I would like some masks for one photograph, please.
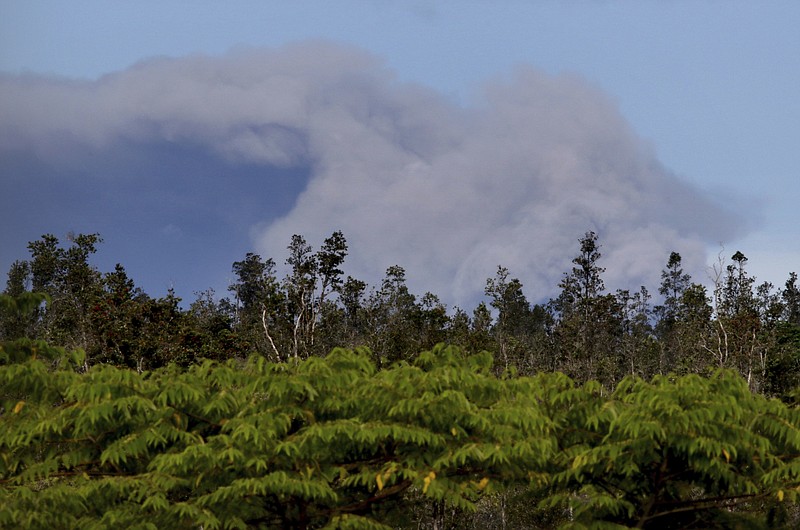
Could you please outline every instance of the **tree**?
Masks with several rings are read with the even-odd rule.
[[[570,316],[575,313],[579,313],[585,321],[591,317],[592,302],[599,297],[605,288],[602,276],[605,269],[597,264],[601,256],[597,233],[589,231],[580,240],[580,253],[571,261],[574,265],[570,273],[566,273],[559,285],[562,291],[557,301],[556,307],[562,316]]]
[[[343,272],[340,268],[343,264],[348,253],[348,249],[345,237],[341,231],[336,231],[329,238],[325,239],[320,249],[316,254],[315,259],[319,281],[318,291],[312,306],[312,314],[308,332],[312,349],[315,345],[317,336],[316,329],[318,324],[322,319],[329,304],[329,297],[334,293],[340,292],[343,282],[342,278]],[[315,354],[323,354],[328,351],[315,349]]]
[[[227,288],[235,295],[237,317],[239,321],[259,320],[262,309],[275,297],[277,283],[274,272],[276,263],[271,259],[264,260],[257,254],[248,252],[243,260],[232,263],[232,270],[236,277],[236,281]]]
[[[276,365],[256,356],[245,364],[208,362],[183,369],[171,367],[144,374],[108,366],[97,366],[79,375],[68,362],[52,372],[38,359],[0,368],[1,400],[7,413],[1,417],[0,450],[8,457],[0,461],[0,525],[30,528],[91,526],[184,528],[253,527],[304,528],[328,526],[383,528],[401,514],[408,513],[407,493],[472,511],[478,498],[506,480],[527,482],[527,471],[543,465],[550,447],[550,425],[532,397],[510,395],[506,383],[491,376],[491,357],[485,354],[469,357],[454,349],[440,348],[421,354],[413,363],[377,372],[368,354],[337,350],[326,357]]]
[[[785,288],[780,295],[781,317],[771,330],[771,349],[769,353],[765,386],[764,391],[788,401],[796,402],[797,397],[792,397],[792,391],[800,386],[800,291],[797,286],[797,273],[791,272],[785,284]]]
[[[580,380],[596,379],[611,385],[621,377],[617,343],[622,334],[621,307],[618,300],[613,295],[603,294],[605,287],[601,274],[606,270],[597,263],[601,256],[597,233],[589,231],[580,240],[580,252],[572,261],[574,265],[569,273],[565,273],[559,285],[562,293],[549,304],[556,320],[554,332],[559,350],[556,368]]]
[[[655,331],[659,339],[660,352],[659,367],[660,373],[666,373],[678,369],[680,359],[688,353],[682,350],[681,331],[678,323],[685,320],[685,296],[687,291],[691,286],[691,276],[682,269],[682,256],[673,250],[670,254],[666,267],[661,273],[661,283],[659,287],[659,293],[663,298],[663,304],[655,307],[656,324]]]
[[[624,374],[635,375],[648,379],[658,373],[663,373],[664,368],[661,362],[660,349],[651,324],[651,310],[649,304],[651,296],[645,286],[641,286],[639,291],[632,294],[626,290],[618,290],[616,295],[617,303],[620,309],[622,334],[618,346],[620,359],[624,367]]]
[[[506,521],[510,526],[527,527],[544,520],[548,527],[683,528],[792,528],[800,521],[791,508],[800,498],[800,409],[752,393],[743,379],[731,371],[719,371],[709,378],[696,376],[623,379],[611,394],[595,381],[579,385],[561,373],[542,373],[532,377],[495,377],[490,353],[468,355],[456,348],[440,346],[380,371],[369,352],[337,349],[325,357],[273,364],[263,357],[158,368],[147,373],[102,364],[83,371],[83,354],[24,339],[0,346],[0,526],[12,528],[248,528],[388,528],[421,524],[418,505],[440,506],[454,524],[460,514],[474,514],[479,521]],[[506,501],[524,499],[526,510],[513,509]]]
[[[747,258],[742,252],[738,251],[730,259],[734,262],[727,265],[723,284],[716,286],[721,292],[717,295],[718,301],[718,313],[730,317],[754,311],[753,288],[755,281],[746,271]]]
[[[366,303],[367,328],[369,332],[366,344],[378,358],[381,367],[409,357],[419,350],[419,335],[417,327],[420,309],[416,301],[416,296],[410,292],[406,283],[406,273],[403,267],[395,265],[387,269],[379,289],[371,294]]]
[[[258,254],[247,253],[244,260],[233,263],[232,268],[237,280],[227,288],[235,297],[235,326],[242,339],[253,345],[258,352],[277,361],[285,359],[287,355],[284,344],[289,341],[282,336],[285,332],[285,294],[280,290],[275,271],[275,262],[271,259],[263,260]],[[280,350],[276,343],[281,345]]]
[[[460,347],[469,352],[497,351],[496,344],[492,336],[492,314],[484,302],[480,302],[473,311],[471,317],[464,309],[456,308],[453,315],[450,319],[447,337],[449,343]]]
[[[325,240],[319,251],[315,253],[302,236],[294,235],[288,248],[289,256],[285,262],[292,268],[283,282],[287,315],[291,323],[290,337],[291,335],[290,355],[295,359],[321,353],[316,347],[317,335],[316,331],[329,297],[341,287],[343,271],[340,269],[347,255],[347,245],[343,234],[338,231]]]
[[[800,411],[751,392],[745,380],[730,371],[717,371],[710,379],[692,375],[674,379],[660,375],[650,382],[630,377],[621,382],[609,398],[582,396],[571,403],[564,422],[575,430],[561,440],[561,451],[558,457],[560,471],[554,472],[549,497],[543,502],[543,506],[569,508],[573,521],[572,528],[793,528],[798,522],[798,513],[790,511],[800,496],[793,486],[800,481],[800,464],[795,456],[800,445]]]
[[[233,358],[242,357],[247,350],[248,344],[234,331],[235,308],[228,299],[216,300],[214,289],[210,289],[195,294],[196,298],[187,311],[187,325],[199,351],[199,356],[203,358],[222,361]]]
[[[316,262],[320,279],[320,284],[317,305],[318,309],[323,306],[327,296],[332,292],[338,291],[343,282],[342,279],[343,272],[340,268],[343,264],[348,253],[348,249],[345,237],[341,231],[336,231],[328,238],[324,240],[323,244],[316,255]]]
[[[774,343],[769,355],[763,391],[769,395],[780,397],[785,401],[797,404],[799,396],[796,389],[800,388],[800,326],[782,321],[773,331]]]
[[[494,341],[494,351],[499,354],[506,370],[512,366],[523,373],[534,373],[539,370],[546,369],[552,364],[549,353],[549,348],[541,347],[547,342],[544,337],[548,319],[547,310],[537,305],[532,307],[523,293],[523,285],[517,278],[511,278],[507,268],[499,266],[495,275],[487,280],[484,292],[490,299],[490,304],[498,314],[492,330]]]
[[[800,326],[800,289],[797,284],[797,273],[791,272],[785,284],[785,289],[781,292],[785,310],[785,321],[791,324]]]
[[[2,317],[2,328],[0,328],[0,345],[13,343],[17,341],[30,341],[34,338],[31,329],[31,323],[42,306],[50,302],[49,296],[43,293],[22,292],[15,296],[0,293],[0,317]]]
[[[714,310],[705,286],[693,283],[686,290],[680,299],[678,318],[670,330],[667,337],[661,337],[661,347],[666,350],[665,358],[668,371],[673,371],[680,374],[695,373],[706,373],[709,367],[717,366],[718,341],[715,337],[712,319]]]
[[[691,276],[683,271],[682,264],[682,258],[680,254],[676,252],[671,252],[666,267],[661,274],[662,281],[659,289],[659,293],[663,298],[663,305],[656,306],[656,314],[658,318],[658,326],[662,335],[668,333],[671,328],[679,317],[681,306],[681,300],[684,294],[691,284]]]
[[[320,323],[316,343],[318,351],[329,351],[336,347],[348,347],[353,348],[366,344],[368,334],[365,302],[366,282],[348,276],[338,289],[338,303],[325,303],[320,313]]]
[[[484,294],[490,298],[490,304],[497,312],[497,318],[494,328],[497,350],[507,370],[510,366],[509,357],[515,360],[517,353],[518,338],[524,334],[527,317],[530,311],[530,306],[522,290],[522,284],[517,278],[509,279],[509,272],[507,268],[499,266],[494,278],[487,279]]]
[[[180,308],[181,298],[177,296],[173,290],[169,289],[166,296],[156,299],[148,298],[143,300],[132,320],[132,327],[137,338],[133,348],[135,355],[136,370],[141,372],[173,364],[185,367],[201,361],[202,345],[196,338],[195,332],[187,315]]]
[[[447,335],[447,329],[451,320],[447,313],[447,307],[436,295],[430,292],[426,292],[422,297],[419,304],[418,319],[419,341],[422,348],[430,348],[437,344],[445,342]]]
[[[754,389],[760,388],[765,376],[768,362],[767,355],[770,346],[764,341],[761,316],[753,289],[755,278],[749,275],[746,270],[747,257],[738,250],[731,258],[733,262],[725,267],[725,275],[721,274],[722,264],[720,264],[715,281],[715,293],[717,346],[715,352],[719,366],[733,367],[743,375]],[[769,285],[764,295],[768,295]]]
[[[303,356],[307,356],[309,344],[311,337],[309,333],[314,322],[315,313],[314,308],[314,293],[317,283],[317,267],[316,258],[307,242],[301,235],[293,235],[291,243],[288,247],[289,255],[286,262],[291,268],[291,272],[284,281],[288,311],[292,320],[291,341],[291,356],[297,360],[302,350]]]
[[[24,292],[29,291],[31,271],[30,270],[30,262],[17,260],[13,262],[9,270],[6,287],[4,294],[14,297],[18,296]]]
[[[0,307],[0,340],[12,340],[28,336],[34,336],[36,323],[36,311],[28,311],[22,312],[16,310],[16,302],[10,303],[6,308]],[[3,294],[9,297],[8,300],[20,300],[25,294],[29,294],[28,287],[30,280],[30,267],[27,261],[14,261],[8,273],[7,285]]]
[[[148,298],[141,289],[137,288],[121,264],[116,264],[114,271],[104,275],[101,281],[102,288],[88,314],[95,339],[94,343],[88,353],[88,362],[106,362],[142,369],[148,361],[139,349],[143,338],[137,325],[141,318],[143,307],[147,305]]]
[[[37,336],[51,340],[70,348],[79,348],[88,349],[94,346],[89,317],[90,309],[102,291],[101,274],[89,263],[89,259],[96,251],[97,246],[102,240],[98,234],[89,234],[69,235],[70,246],[66,248],[59,247],[59,240],[51,234],[45,234],[40,240],[29,243],[28,247],[31,255],[29,263],[32,291],[48,294],[52,301],[41,313]]]

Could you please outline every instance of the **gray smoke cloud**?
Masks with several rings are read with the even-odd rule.
[[[221,57],[155,58],[91,82],[26,76],[0,76],[0,152],[26,154],[52,166],[77,169],[91,167],[99,157],[107,164],[125,164],[125,157],[114,160],[115,146],[181,146],[205,152],[231,167],[242,165],[265,167],[261,192],[270,195],[270,168],[306,168],[308,175],[287,214],[276,217],[268,214],[251,228],[254,249],[281,262],[292,234],[302,234],[315,245],[335,230],[342,230],[351,245],[346,272],[375,285],[389,265],[405,266],[412,290],[437,292],[445,301],[469,307],[480,297],[486,280],[501,264],[522,280],[530,300],[553,296],[585,230],[595,230],[600,237],[608,287],[655,287],[671,250],[682,252],[687,270],[702,273],[707,247],[730,239],[742,228],[726,210],[661,165],[650,146],[631,130],[612,99],[577,76],[550,76],[527,66],[486,83],[475,99],[464,106],[422,86],[400,83],[379,59],[360,50],[326,42],[308,42],[276,50],[238,50]],[[175,175],[191,187],[191,176]]]

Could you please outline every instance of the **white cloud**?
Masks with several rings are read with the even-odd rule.
[[[7,76],[0,78],[0,147],[33,152],[55,164],[81,165],[87,157],[119,142],[193,145],[234,163],[311,168],[311,179],[289,212],[277,220],[267,214],[254,239],[258,251],[281,262],[291,235],[299,232],[316,245],[335,230],[342,230],[350,243],[349,273],[376,284],[390,264],[405,266],[414,291],[432,290],[449,302],[469,306],[481,295],[486,278],[501,264],[522,280],[529,298],[536,300],[552,295],[585,230],[599,232],[609,287],[657,286],[660,272],[672,249],[682,253],[688,270],[702,271],[707,243],[728,240],[740,227],[705,195],[670,173],[631,130],[611,100],[577,76],[552,77],[525,67],[487,84],[482,98],[463,108],[424,87],[399,84],[377,59],[357,50],[327,43],[307,43],[273,51],[240,50],[219,58],[195,57],[150,60],[92,83]],[[270,181],[265,177],[264,194],[270,193]]]
[[[292,211],[265,229],[258,242],[262,253],[278,256],[292,232],[304,234],[319,242],[328,230],[343,229],[352,247],[351,271],[375,283],[386,267],[396,263],[406,267],[413,288],[441,293],[449,300],[469,306],[481,293],[485,281],[501,263],[522,280],[531,300],[550,296],[578,248],[578,239],[589,229],[600,233],[609,287],[658,286],[660,272],[672,249],[683,253],[688,271],[702,272],[707,242],[729,238],[736,226],[727,214],[660,165],[646,145],[634,135],[609,99],[575,77],[549,77],[524,67],[509,80],[489,84],[485,99],[467,110],[454,109],[441,99],[414,100],[402,87],[385,87],[371,99],[383,98],[374,109],[383,120],[347,112],[333,118],[324,115],[311,123],[318,170]],[[408,148],[409,142],[421,136],[431,138],[418,149]],[[394,121],[388,120],[385,109],[394,109]]]

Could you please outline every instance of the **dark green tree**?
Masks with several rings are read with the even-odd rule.
[[[497,351],[497,346],[492,334],[493,319],[490,311],[484,302],[480,302],[473,311],[471,316],[463,309],[456,307],[449,320],[447,334],[447,341],[451,344],[464,348],[466,351],[474,353],[484,351]]]
[[[6,287],[4,294],[14,297],[30,290],[31,278],[30,262],[17,260],[13,262],[9,270],[7,280]]]
[[[323,306],[320,317],[321,321],[318,330],[319,337],[317,341],[318,349],[324,351],[339,347],[349,347],[353,348],[366,344],[368,334],[365,301],[367,283],[349,276],[338,289],[338,303],[327,303]]]
[[[606,270],[598,264],[601,256],[597,233],[589,231],[579,240],[580,246],[580,253],[572,260],[573,266],[569,273],[565,273],[559,285],[562,291],[556,301],[555,307],[561,317],[568,317],[578,314],[586,322],[592,315],[592,304],[604,291],[605,287],[602,275]]]
[[[716,351],[719,345],[718,338],[714,330],[713,315],[714,311],[706,287],[700,284],[693,283],[684,292],[680,302],[678,317],[668,336],[660,338],[662,350],[668,350],[665,355],[668,371],[673,371],[680,374],[695,373],[706,373],[710,367],[718,366]]]
[[[208,290],[196,293],[196,298],[186,313],[186,324],[199,356],[205,359],[210,359],[222,361],[233,358],[244,358],[248,353],[249,343],[242,339],[234,329],[235,308],[231,302],[227,299],[216,300],[214,289]]]
[[[597,233],[588,231],[580,241],[580,252],[572,261],[574,265],[569,273],[565,273],[559,285],[561,291],[558,297],[549,304],[556,321],[554,330],[557,355],[556,368],[579,380],[597,379],[610,386],[625,373],[623,360],[619,358],[618,342],[622,334],[622,307],[614,295],[604,293],[605,287],[602,275],[605,270],[598,262],[601,256]]]
[[[619,356],[622,363],[620,372],[641,377],[648,379],[659,373],[663,373],[660,350],[651,321],[652,311],[649,304],[651,296],[645,286],[641,286],[639,291],[632,294],[626,290],[618,290],[616,296],[621,318],[621,337],[619,341]]]
[[[717,364],[722,367],[730,367],[738,370],[754,389],[760,388],[763,383],[768,361],[767,356],[769,348],[768,338],[764,331],[762,321],[753,287],[756,279],[747,273],[746,266],[748,260],[742,252],[738,251],[731,257],[732,263],[726,266],[724,275],[717,274],[715,289],[716,320],[714,328],[717,335],[715,353]]]
[[[286,262],[291,268],[290,272],[284,281],[288,314],[291,319],[291,337],[290,356],[297,360],[299,356],[304,357],[308,356],[311,339],[310,331],[314,324],[315,310],[314,305],[317,282],[318,265],[311,246],[306,242],[305,238],[299,235],[293,235],[291,243],[288,247],[289,255]]]
[[[682,269],[682,258],[680,254],[676,252],[671,252],[666,267],[661,274],[662,281],[659,289],[659,293],[663,298],[663,304],[655,307],[655,312],[658,319],[658,327],[661,334],[667,333],[671,328],[680,315],[681,309],[681,301],[684,294],[691,284],[691,276]]]
[[[418,325],[420,318],[420,308],[416,300],[416,296],[411,293],[406,283],[406,273],[403,267],[395,265],[388,268],[379,289],[372,292],[366,301],[365,314],[368,332],[366,344],[378,358],[379,366],[386,366],[397,361],[409,358],[420,344],[420,335]]]
[[[149,370],[173,363],[182,366],[188,366],[199,361],[202,354],[202,346],[195,338],[195,334],[187,315],[180,307],[181,298],[170,289],[165,297],[156,299],[148,298],[144,300],[133,319],[133,326],[137,331],[138,340],[134,350],[137,371]]]
[[[141,320],[143,309],[148,304],[148,297],[141,289],[137,288],[121,264],[116,264],[114,272],[104,274],[101,281],[102,289],[89,311],[92,331],[96,338],[88,353],[87,360],[92,363],[102,362],[143,369],[146,360],[139,347],[142,342],[141,330],[137,325]]]
[[[784,320],[789,323],[800,326],[800,288],[797,283],[798,276],[796,272],[791,272],[785,284],[785,288],[782,292],[782,296],[784,307]]]
[[[36,311],[17,311],[10,306],[6,308],[0,307],[0,340],[12,340],[24,337],[33,337],[36,329]],[[30,276],[30,264],[26,261],[16,261],[11,265],[8,275],[7,284],[4,293],[10,300],[19,298],[29,292]]]
[[[687,357],[687,353],[683,347],[683,330],[678,322],[686,323],[686,292],[692,285],[690,275],[682,270],[682,256],[676,252],[671,252],[666,267],[661,274],[661,283],[659,287],[659,293],[663,298],[663,303],[653,308],[656,320],[655,332],[659,340],[660,351],[659,364],[659,373],[666,373],[678,370],[681,357]]]
[[[800,290],[797,285],[797,276],[796,272],[791,272],[780,295],[781,317],[771,330],[772,346],[768,359],[766,381],[764,391],[788,401],[797,402],[797,394],[792,392],[795,388],[800,388]]]
[[[102,240],[98,234],[90,234],[68,235],[70,246],[63,249],[56,237],[48,233],[39,240],[29,243],[28,247],[31,257],[29,264],[32,291],[47,294],[53,301],[39,313],[37,337],[54,341],[69,348],[91,349],[95,345],[89,316],[91,307],[96,303],[102,291],[102,277],[99,271],[89,263],[89,258],[97,251],[97,246]]]
[[[450,324],[450,318],[448,314],[446,305],[433,293],[427,292],[420,298],[418,318],[419,341],[423,348],[430,348],[437,344],[445,342],[447,337],[447,330]]]
[[[716,286],[721,292],[717,295],[718,301],[717,311],[722,315],[729,317],[745,313],[751,313],[755,311],[755,303],[753,295],[753,287],[756,279],[749,275],[746,270],[748,259],[742,252],[738,251],[731,257],[732,263],[727,265],[723,284]]]
[[[333,293],[337,293],[343,283],[341,267],[347,255],[348,248],[343,234],[337,231],[324,241],[319,251],[314,253],[311,247],[301,235],[294,235],[288,248],[289,256],[286,261],[291,270],[283,282],[286,305],[286,316],[290,324],[290,356],[296,359],[325,353],[317,347],[317,328]]]
[[[534,373],[543,369],[548,369],[552,362],[545,334],[549,315],[543,307],[537,305],[531,306],[523,292],[523,285],[518,278],[511,278],[507,268],[499,266],[494,277],[487,280],[484,292],[497,315],[492,331],[494,342],[494,351],[499,355],[503,368],[507,369],[513,367],[521,373]]]
[[[325,347],[325,341],[317,341],[317,326],[324,318],[328,314],[334,309],[336,304],[331,299],[332,294],[339,294],[344,283],[342,277],[344,273],[341,268],[348,253],[347,241],[341,231],[337,231],[324,240],[323,244],[316,254],[315,259],[318,280],[314,290],[314,298],[312,302],[312,314],[306,330],[310,351],[318,355],[325,355],[329,349],[322,349],[317,345]]]
[[[241,321],[259,319],[264,306],[276,292],[275,264],[272,259],[263,260],[259,255],[252,253],[247,253],[244,259],[233,263],[232,270],[236,277],[236,281],[227,288],[235,297],[236,316]]]
[[[275,262],[271,259],[263,260],[258,254],[247,253],[244,259],[233,263],[232,270],[236,277],[235,282],[229,286],[228,290],[233,293],[235,301],[235,329],[240,339],[251,345],[256,351],[277,361],[285,359],[287,355],[288,334],[285,311],[285,294],[280,288],[275,272]]]

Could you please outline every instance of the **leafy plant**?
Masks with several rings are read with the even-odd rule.
[[[580,386],[562,373],[541,373],[532,377],[496,376],[491,353],[470,354],[442,345],[379,371],[369,350],[334,349],[328,356],[276,364],[256,355],[245,361],[206,361],[186,367],[174,364],[147,372],[103,364],[87,367],[83,350],[67,351],[40,340],[19,339],[0,345],[0,527],[25,528],[382,528],[426,515],[413,505],[422,499],[441,518],[446,508],[491,522],[488,512],[570,528],[775,528],[796,525],[800,478],[800,409],[751,392],[746,381],[733,372],[721,370],[710,376],[658,376],[649,382],[632,376],[623,379],[612,393],[593,380]],[[47,297],[27,294],[16,298],[0,297],[4,310],[20,315],[36,310]],[[520,516],[520,502],[530,505],[528,517]]]

